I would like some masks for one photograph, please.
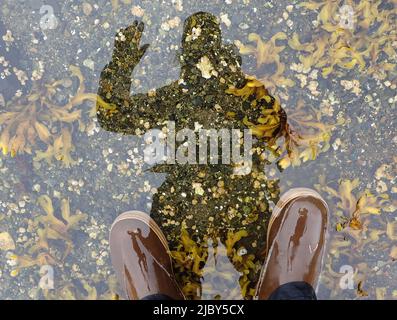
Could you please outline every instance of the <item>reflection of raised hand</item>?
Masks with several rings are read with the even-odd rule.
[[[132,81],[131,74],[134,68],[139,62],[149,45],[140,46],[140,41],[144,26],[142,22],[133,21],[135,22],[126,28],[121,30],[116,34],[112,59],[105,67],[101,74],[98,92],[98,96],[106,103],[116,106],[116,114],[114,114],[110,121],[105,120],[109,117],[108,111],[103,104],[98,103],[98,117],[101,125],[112,131],[120,131],[124,132],[126,128],[132,129],[132,125],[139,116],[136,107],[137,103],[138,95],[134,97],[130,97],[130,90]],[[127,126],[126,118],[123,114],[129,114],[130,120]],[[120,122],[122,119],[125,122],[123,127]]]
[[[98,90],[97,114],[100,126],[109,131],[133,134],[137,128],[142,129],[145,122],[155,123],[159,120],[159,116],[165,114],[165,109],[166,105],[155,103],[154,99],[150,99],[148,94],[140,93],[130,94],[132,82],[131,75],[133,70],[147,50],[148,44],[140,46],[140,42],[142,34],[145,25],[136,21],[126,28],[121,30],[116,34],[112,59],[104,68],[101,73]],[[106,104],[112,105],[110,112]]]
[[[123,68],[125,70],[131,70],[137,65],[149,46],[149,44],[146,44],[140,47],[140,42],[144,26],[143,22],[134,21],[134,23],[126,28],[119,31],[116,35],[114,45],[113,57],[112,59],[114,63],[116,63],[119,68]]]

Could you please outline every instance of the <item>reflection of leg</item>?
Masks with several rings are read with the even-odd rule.
[[[328,215],[328,208],[323,198],[314,190],[303,188],[298,188],[289,191],[281,197],[274,210],[270,220],[267,234],[268,252],[267,259],[260,276],[256,294],[259,299],[315,299],[315,288],[320,274]]]
[[[184,297],[174,278],[168,245],[164,235],[158,226],[147,214],[137,211],[125,212],[117,218],[113,224],[110,233],[110,247],[111,259],[119,281],[125,290],[128,298],[133,299],[158,300],[183,299]]]

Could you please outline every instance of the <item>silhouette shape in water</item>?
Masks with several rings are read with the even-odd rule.
[[[199,123],[203,128],[218,130],[222,128],[247,129],[243,119],[250,121],[258,118],[263,108],[271,110],[276,100],[271,96],[271,101],[260,100],[252,108],[252,103],[256,98],[254,94],[244,98],[227,92],[231,87],[242,88],[249,82],[241,69],[241,58],[234,46],[223,44],[218,19],[211,14],[200,11],[185,20],[182,42],[182,52],[180,58],[181,70],[179,80],[147,94],[130,94],[131,82],[131,73],[145,53],[149,45],[139,46],[144,24],[136,22],[121,31],[125,38],[122,42],[120,36],[116,36],[112,61],[106,65],[101,74],[98,95],[105,103],[113,105],[115,109],[111,109],[98,102],[98,119],[101,126],[109,131],[127,134],[137,134],[151,128],[163,128],[165,121],[175,121],[176,131],[185,128],[195,128],[195,123]],[[228,233],[246,229],[248,235],[238,243],[247,249],[246,257],[253,254],[258,261],[263,261],[263,248],[265,248],[265,234],[269,213],[269,201],[277,201],[279,193],[277,180],[268,179],[264,173],[264,167],[268,162],[261,156],[267,147],[263,140],[254,141],[251,173],[244,175],[233,175],[233,166],[229,164],[156,164],[151,170],[155,172],[164,172],[168,175],[153,198],[151,215],[162,228],[170,243],[171,250],[175,250],[179,242],[181,228],[187,229],[192,238],[200,244],[204,239],[218,238],[225,243]],[[211,66],[205,75],[199,67],[202,61],[209,61]],[[258,275],[252,269],[249,278],[253,285]],[[241,271],[244,263],[234,258],[236,269]],[[275,132],[273,138],[281,131],[282,121]],[[196,192],[199,185],[203,192]]]

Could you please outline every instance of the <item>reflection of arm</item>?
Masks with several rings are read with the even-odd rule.
[[[97,110],[98,121],[105,130],[123,133],[134,133],[139,123],[139,119],[144,117],[143,109],[148,107],[147,95],[140,94],[130,96],[131,78],[132,69],[117,66],[117,59],[113,58],[111,62],[104,68],[101,74],[98,91]]]
[[[111,62],[107,64],[101,73],[98,91],[97,108],[97,114],[100,125],[106,130],[110,131],[130,134],[134,134],[137,128],[143,128],[143,124],[148,121],[152,124],[156,117],[155,99],[145,94],[137,94],[130,96],[131,81],[131,73],[144,54],[148,46],[139,47],[139,43],[143,29],[143,23],[139,24],[135,21],[134,24],[121,31],[116,37],[113,55]],[[124,41],[119,40],[121,33],[124,38]]]

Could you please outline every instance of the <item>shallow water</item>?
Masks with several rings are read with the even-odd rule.
[[[305,5],[301,2],[236,0],[216,1],[165,1],[160,4],[149,1],[70,1],[61,5],[57,1],[3,1],[0,6],[1,35],[0,62],[1,81],[0,120],[0,145],[4,154],[0,158],[0,299],[107,299],[122,295],[116,282],[109,257],[108,235],[111,222],[121,212],[134,209],[150,212],[163,229],[175,252],[191,260],[202,259],[198,271],[174,258],[177,276],[189,298],[251,298],[263,259],[264,236],[270,209],[260,206],[265,203],[272,207],[280,194],[293,187],[316,188],[328,202],[330,209],[330,228],[318,295],[322,299],[392,299],[397,297],[397,259],[396,182],[397,171],[396,74],[397,46],[395,1],[357,1],[344,8],[343,1],[321,2]],[[196,102],[191,96],[183,100],[186,106],[172,113],[189,127],[196,122],[210,126],[226,116],[214,108],[206,109],[202,106],[220,104],[223,112],[233,111],[241,99],[225,93],[224,86],[240,79],[238,68],[204,77],[204,71],[194,65],[182,72],[180,59],[184,38],[184,22],[196,12],[208,12],[219,18],[223,43],[242,59],[241,73],[258,79],[280,103],[292,128],[304,137],[310,135],[315,142],[302,141],[295,159],[286,157],[285,143],[281,136],[277,143],[285,153],[267,157],[268,162],[253,176],[242,177],[240,183],[230,180],[230,166],[204,166],[205,175],[199,177],[203,167],[195,166],[156,168],[144,162],[144,140],[136,134],[136,127],[144,127],[146,121],[132,124],[122,131],[117,121],[106,130],[98,120],[95,107],[102,69],[112,60],[114,36],[119,28],[125,28],[139,19],[145,26],[140,43],[150,46],[132,73],[131,95],[144,94],[157,88],[158,105],[165,105],[167,112],[174,108],[171,92],[159,88],[171,88],[181,75],[192,75],[197,80],[188,80],[188,92],[206,92],[208,82],[215,87],[214,100]],[[184,239],[183,225],[197,244],[198,256],[178,242]],[[242,196],[250,198],[242,209],[227,212],[225,202],[232,208]],[[43,286],[42,275],[53,270],[53,288]],[[192,205],[186,201],[202,200],[201,188],[209,196],[207,204]],[[234,235],[240,236],[241,240],[225,244]],[[280,169],[280,159],[284,164],[295,161],[284,170]],[[163,122],[167,114],[153,112]],[[174,215],[163,214],[168,204]],[[45,19],[52,7],[55,18]],[[225,76],[226,82],[218,87],[218,80]],[[137,122],[142,114],[133,114]],[[263,148],[270,143],[262,140]],[[349,20],[350,8],[354,19]]]

